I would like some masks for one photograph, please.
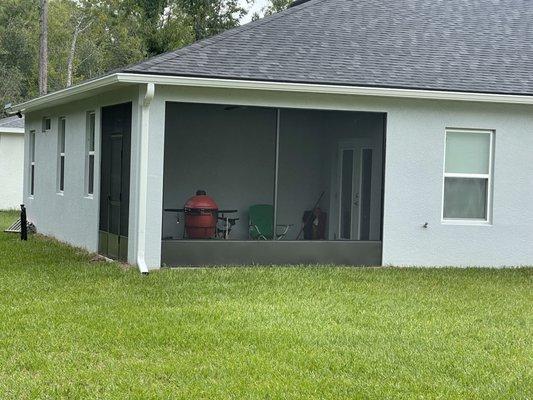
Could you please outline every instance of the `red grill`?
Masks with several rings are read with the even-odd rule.
[[[218,206],[214,200],[207,195],[205,191],[198,190],[195,196],[191,197],[184,205],[185,227],[187,238],[192,239],[210,239],[215,237],[218,214]]]

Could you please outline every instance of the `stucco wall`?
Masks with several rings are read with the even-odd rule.
[[[475,266],[479,265],[500,266],[533,265],[533,167],[531,153],[533,146],[533,108],[520,106],[432,102],[410,102],[390,110],[388,121],[385,208],[384,264],[400,265]],[[493,214],[492,223],[488,225],[452,225],[441,222],[443,169],[444,159],[444,132],[446,127],[489,129],[495,130],[495,145],[493,191]],[[429,222],[429,229],[423,229],[422,224]]]
[[[166,101],[250,105],[273,107],[376,112],[387,113],[387,133],[383,249],[383,263],[395,265],[446,266],[476,265],[480,266],[533,265],[533,165],[530,158],[533,145],[533,107],[528,106],[442,101],[429,101],[338,95],[314,95],[308,94],[158,86],[150,109],[149,140],[147,232],[146,259],[150,267],[158,267],[160,262],[162,229],[165,105]],[[30,128],[40,131],[41,116],[52,115],[53,128],[49,134],[37,134],[36,194],[32,200],[28,195],[28,179],[26,166],[24,199],[28,206],[30,218],[35,221],[39,230],[76,245],[95,250],[97,245],[98,179],[93,200],[83,196],[85,112],[106,105],[133,100],[132,157],[129,260],[134,262],[136,221],[137,171],[139,129],[139,88],[116,91],[63,107],[28,115],[26,136]],[[446,127],[495,129],[494,191],[492,224],[481,226],[448,225],[441,222],[444,145],[444,135]],[[67,169],[65,195],[56,195],[57,116],[67,115]],[[27,166],[27,140],[25,164]],[[99,177],[99,167],[94,172]],[[427,222],[428,229],[421,227]]]
[[[426,100],[416,100],[337,95],[290,94],[244,90],[158,87],[152,111],[155,115],[164,116],[164,101],[252,105],[278,107],[380,112],[387,113],[387,134],[383,246],[383,264],[390,265],[447,266],[493,266],[533,264],[533,165],[530,160],[533,146],[533,106]],[[446,127],[492,129],[496,131],[495,146],[493,218],[491,225],[449,225],[441,222],[444,149],[444,136]],[[151,129],[164,132],[164,118],[151,118]],[[153,160],[162,158],[163,146],[153,156]],[[155,239],[151,237],[151,247],[161,246]],[[427,222],[428,229],[421,227]]]
[[[22,201],[23,197],[22,193],[23,187],[23,168],[24,146],[24,137],[23,133],[5,133],[0,132],[0,210],[11,209],[18,209]]]
[[[36,224],[38,232],[55,237],[60,240],[91,251],[98,251],[98,228],[100,169],[100,111],[103,106],[133,101],[137,104],[138,92],[136,88],[119,90],[113,93],[107,93],[84,100],[26,115],[24,170],[24,201],[27,207],[29,220]],[[86,163],[85,159],[87,115],[89,111],[96,111],[95,158],[95,175],[94,194],[90,196],[86,195],[85,180]],[[58,117],[66,117],[65,152],[65,186],[63,194],[57,192]],[[34,196],[29,195],[29,146],[28,135],[31,130],[35,130],[35,183]],[[51,130],[42,133],[42,120],[44,116],[51,117]],[[132,155],[136,141],[135,124],[132,130]],[[130,221],[133,221],[134,206],[130,206]],[[134,223],[130,223],[130,238],[133,232]],[[136,175],[132,173],[132,182]]]

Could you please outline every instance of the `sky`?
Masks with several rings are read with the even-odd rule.
[[[250,12],[241,20],[243,24],[249,22],[250,22],[252,16],[254,12],[259,11],[265,6],[267,5],[268,1],[269,0],[255,0]],[[240,0],[240,3],[244,6],[246,6],[246,0]]]

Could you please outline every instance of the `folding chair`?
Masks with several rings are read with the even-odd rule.
[[[249,208],[249,237],[253,240],[272,240],[274,236],[273,221],[274,210],[272,205],[254,205]],[[292,225],[277,224],[275,232],[275,240],[282,240],[287,234]]]

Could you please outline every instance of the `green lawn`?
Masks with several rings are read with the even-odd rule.
[[[489,399],[533,398],[533,269],[491,270],[302,267],[296,268],[233,268],[166,270],[145,276],[117,264],[90,262],[92,256],[38,236],[23,244],[17,237],[0,233],[0,399],[108,399],[143,398],[212,399],[390,399],[394,398]],[[0,227],[6,226],[16,214],[0,213]]]

